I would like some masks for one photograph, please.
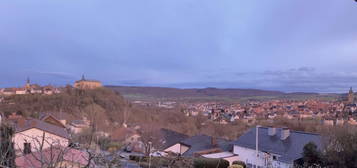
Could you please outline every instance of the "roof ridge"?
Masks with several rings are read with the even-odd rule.
[[[291,132],[293,132],[301,134],[306,134],[315,135],[322,136],[320,134],[316,133],[309,132],[301,131],[296,131],[292,130]]]
[[[301,131],[293,130],[289,128],[290,132],[293,132],[301,134],[305,134],[318,135],[320,136],[320,134],[311,132],[303,131]],[[258,128],[268,129],[271,127],[262,126]],[[282,129],[285,127],[273,127],[272,128]]]

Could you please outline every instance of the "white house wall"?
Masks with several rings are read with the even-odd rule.
[[[257,158],[256,155],[256,151],[251,149],[238,146],[234,146],[234,148],[233,153],[239,156],[239,160],[245,162],[247,164],[251,164],[260,166],[264,166],[265,163],[264,159]]]
[[[170,147],[163,151],[167,152],[180,153],[181,151],[181,145],[180,144],[176,144]]]
[[[15,150],[19,151],[23,151],[24,149],[24,143],[31,143],[31,145],[32,151],[36,151],[39,150],[40,146],[42,143],[43,135],[44,131],[40,130],[36,128],[32,128],[15,134],[13,138],[13,139]],[[54,145],[60,145],[66,147],[69,145],[68,139],[46,132],[45,132],[45,136],[42,150],[50,147]]]
[[[180,145],[181,150],[181,154],[182,154],[189,150],[189,147],[188,147],[184,145]]]
[[[266,167],[266,162],[264,157],[261,157],[265,155],[265,153],[263,152],[259,152],[259,157],[260,158],[256,157],[256,150],[251,149],[238,146],[235,145],[234,148],[233,153],[237,155],[239,160],[245,162],[246,164],[250,164],[255,165],[262,167]],[[275,168],[291,168],[293,167],[292,164],[285,163],[277,161],[272,161],[272,167]]]
[[[178,143],[179,144],[176,144],[164,150],[166,152],[171,152],[179,154],[183,154],[184,153],[188,150],[189,150],[189,147],[188,147],[184,145],[182,145]]]

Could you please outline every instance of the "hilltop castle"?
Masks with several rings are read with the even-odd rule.
[[[77,81],[76,80],[73,86],[74,88],[81,89],[93,89],[97,88],[102,87],[102,83],[100,81],[94,80],[89,80],[85,79],[84,75],[82,75],[82,79]]]

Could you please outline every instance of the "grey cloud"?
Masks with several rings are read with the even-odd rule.
[[[357,73],[349,72],[318,72],[315,68],[311,67],[301,67],[297,68],[293,68],[284,70],[269,70],[261,72],[237,72],[229,74],[213,74],[207,75],[205,79],[200,82],[187,82],[179,84],[175,84],[174,86],[183,87],[207,87],[230,88],[252,88],[272,90],[277,90],[289,92],[344,92],[351,86],[357,86]]]
[[[73,74],[62,72],[34,72],[37,73],[40,75],[50,76],[51,77],[65,79],[77,79],[80,77],[78,76]]]

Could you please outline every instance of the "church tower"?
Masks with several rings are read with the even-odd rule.
[[[32,92],[31,91],[30,79],[28,76],[27,78],[25,88],[26,92],[28,93]]]
[[[354,93],[352,89],[352,87],[351,87],[348,94],[348,103],[352,104],[353,102],[354,104]]]

